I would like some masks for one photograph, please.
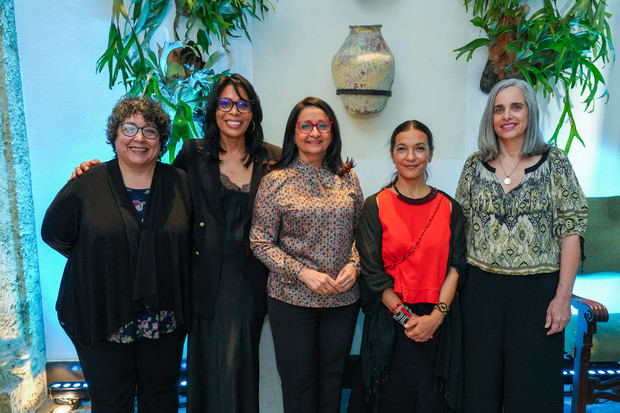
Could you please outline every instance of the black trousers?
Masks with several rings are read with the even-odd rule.
[[[138,413],[178,413],[178,389],[181,360],[186,333],[180,328],[171,333],[162,335],[159,339],[141,338],[131,343],[118,343],[104,342],[93,345],[86,345],[73,340],[85,378],[89,386],[88,390],[91,401],[91,413],[134,413],[134,399],[137,389]]]
[[[464,391],[465,413],[561,413],[563,409],[563,383],[562,374],[564,336],[561,332],[548,337],[544,328],[547,306],[554,296],[558,281],[558,273],[541,274],[525,276],[508,276],[489,273],[470,266],[463,293],[464,341]]]
[[[381,413],[399,413],[403,412],[418,413],[440,413],[445,411],[445,402],[438,396],[435,373],[440,331],[439,328],[431,340],[424,342],[415,342],[407,337],[402,326],[394,321],[397,325],[391,363],[386,381],[382,387],[380,406]],[[407,304],[414,314],[420,315],[426,315],[431,313],[433,309],[433,304],[425,303]]]
[[[276,362],[282,385],[284,413],[336,413],[340,411],[340,398],[343,372],[350,349],[359,310],[359,302],[347,306],[332,308],[313,308],[291,305],[275,299],[268,298],[268,310],[274,343]]]

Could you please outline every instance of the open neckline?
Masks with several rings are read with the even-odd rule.
[[[545,162],[548,156],[550,149],[548,149],[541,154],[541,158],[533,165],[524,169],[524,174],[519,183],[514,187],[507,191],[506,190],[499,179],[496,175],[496,168],[490,165],[488,161],[482,162],[483,166],[490,172],[492,173],[495,178],[495,180],[501,188],[504,195],[507,195],[518,188],[522,185],[527,175],[528,174],[535,171],[537,169]]]

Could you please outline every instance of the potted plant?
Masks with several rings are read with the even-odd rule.
[[[201,136],[200,122],[205,100],[214,82],[229,71],[216,72],[214,66],[229,50],[229,38],[239,37],[240,33],[251,39],[247,30],[248,19],[261,19],[274,5],[268,0],[112,0],[113,9],[107,47],[97,62],[97,72],[108,71],[110,89],[121,81],[129,95],[146,95],[159,99],[172,117],[172,133],[168,147],[169,161],[173,159],[179,141]],[[174,13],[173,40],[169,39],[168,31],[161,24],[170,12]],[[165,35],[162,44],[154,42],[153,35],[160,30]],[[223,50],[212,51],[214,39],[218,41]]]
[[[567,120],[570,126],[565,148],[567,154],[575,138],[585,145],[576,124],[569,91],[577,86],[584,101],[586,110],[593,111],[596,97],[608,97],[604,78],[599,67],[607,64],[614,59],[611,30],[608,20],[611,14],[606,11],[606,0],[577,0],[570,2],[567,11],[562,14],[555,0],[543,0],[541,9],[532,12],[524,0],[463,0],[467,10],[473,9],[472,24],[485,32],[486,36],[474,40],[455,50],[458,58],[465,54],[469,62],[474,51],[481,47],[488,47],[488,60],[481,79],[481,89],[488,92],[496,82],[507,77],[519,77],[526,80],[548,100],[555,96],[562,99],[562,112],[550,141],[557,145],[559,132]]]

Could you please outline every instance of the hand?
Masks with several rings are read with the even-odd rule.
[[[436,331],[443,321],[443,315],[439,314],[435,311],[429,315],[419,316],[414,314],[412,318],[407,323],[405,326],[405,333],[407,337],[416,342],[425,342],[431,339]]]
[[[89,171],[91,166],[93,166],[101,162],[97,159],[91,159],[93,160],[83,162],[77,167],[76,167],[71,176],[68,182],[80,176],[85,172]]]
[[[339,292],[338,287],[339,287],[335,280],[333,279],[327,274],[305,267],[298,273],[298,278],[312,291],[319,294],[325,295],[337,293]]]
[[[547,335],[551,335],[563,331],[570,320],[571,314],[571,297],[560,296],[556,295],[551,301],[548,306],[546,314],[545,328],[548,329]]]
[[[353,263],[347,263],[342,269],[336,278],[336,282],[338,286],[338,291],[342,293],[347,291],[354,286],[357,279],[358,273]]]

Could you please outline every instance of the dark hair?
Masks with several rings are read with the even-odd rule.
[[[423,133],[427,136],[427,142],[431,153],[434,149],[433,137],[429,128],[423,123],[419,121],[415,120],[408,120],[398,125],[394,130],[391,136],[390,141],[390,153],[394,150],[396,136],[402,132],[410,130],[417,130]]]
[[[521,155],[525,157],[541,154],[547,150],[548,144],[544,142],[539,126],[539,110],[534,89],[528,82],[518,79],[506,79],[497,83],[490,91],[487,101],[480,123],[478,143],[481,160],[487,162],[497,158],[499,154],[499,148],[493,122],[493,116],[495,101],[498,94],[503,90],[509,87],[517,87],[522,91],[526,105],[528,108],[528,121]]]
[[[144,117],[145,121],[154,123],[159,133],[160,152],[158,158],[165,153],[170,132],[170,119],[167,113],[164,111],[160,102],[147,97],[123,96],[117,103],[107,121],[107,143],[111,144],[114,152],[116,155],[115,141],[117,137],[119,125],[133,115],[139,113]]]
[[[427,143],[429,148],[429,152],[432,153],[434,150],[434,145],[432,132],[430,130],[425,124],[419,121],[415,120],[408,120],[398,125],[394,130],[390,138],[390,155],[393,151],[395,146],[396,140],[396,136],[401,133],[410,130],[417,130],[425,134],[427,138]],[[398,173],[395,173],[394,177],[391,183],[385,187],[389,187],[395,184],[398,178]],[[429,171],[425,170],[425,181],[428,177],[428,172]]]
[[[204,138],[208,151],[209,158],[214,162],[219,163],[219,153],[225,152],[220,142],[220,135],[216,120],[217,100],[226,86],[232,85],[237,94],[242,97],[242,90],[250,102],[252,109],[252,118],[250,126],[246,131],[245,136],[245,149],[248,156],[244,166],[248,167],[254,160],[261,158],[263,151],[263,132],[261,124],[263,116],[259,98],[250,82],[239,74],[234,73],[230,76],[223,76],[215,83],[207,98],[205,115],[203,123],[203,130]]]
[[[298,156],[298,149],[295,143],[295,134],[296,124],[299,114],[304,108],[311,107],[316,107],[322,110],[327,115],[329,120],[333,122],[331,130],[331,141],[328,147],[325,155],[324,162],[328,169],[333,173],[342,176],[354,167],[354,161],[347,158],[346,162],[342,161],[341,154],[342,142],[339,129],[339,125],[334,112],[330,106],[320,98],[314,97],[306,97],[294,106],[288,118],[285,130],[281,156],[280,160],[273,165],[270,169],[281,169],[286,167],[292,163]]]

